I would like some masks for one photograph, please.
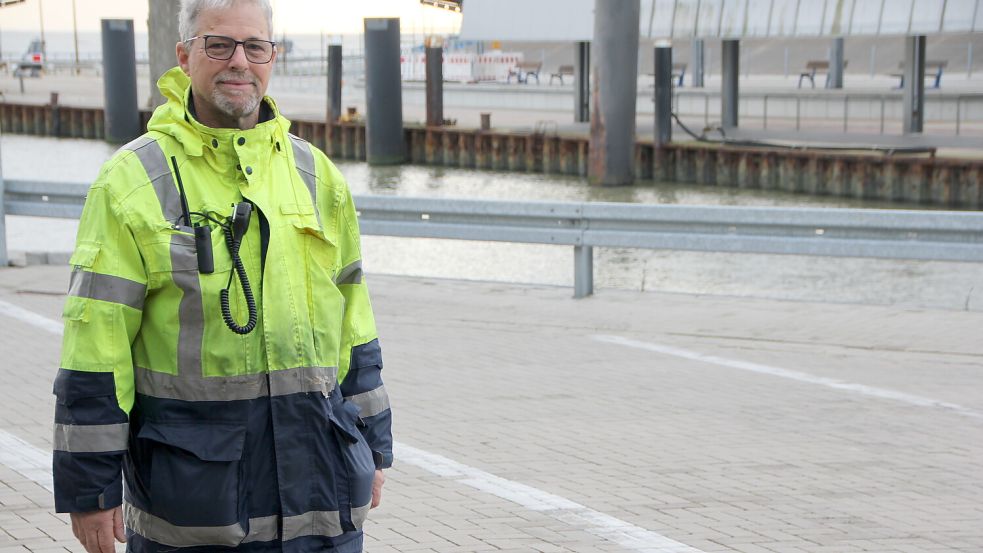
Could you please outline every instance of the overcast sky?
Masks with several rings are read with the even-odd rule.
[[[461,16],[445,10],[422,5],[416,0],[271,0],[273,5],[275,34],[288,33],[356,33],[362,30],[364,17],[401,17],[401,29],[405,32],[438,33],[455,32],[459,29]],[[45,31],[72,30],[72,12],[73,0],[27,0],[22,3],[0,8],[0,30],[39,30],[42,13]],[[145,32],[148,9],[147,0],[76,0],[78,28],[85,31],[98,31],[103,18],[133,18],[136,32]]]

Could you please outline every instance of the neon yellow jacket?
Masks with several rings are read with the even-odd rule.
[[[176,67],[157,83],[169,102],[155,111],[144,136],[123,147],[106,163],[88,195],[78,232],[70,291],[64,310],[65,328],[61,366],[54,385],[57,397],[54,464],[56,506],[59,512],[108,508],[122,503],[120,467],[126,482],[126,522],[139,551],[141,540],[176,547],[264,541],[299,544],[299,551],[356,543],[368,507],[373,470],[392,464],[391,411],[381,376],[382,360],[367,289],[362,277],[358,223],[350,192],[341,174],[322,152],[288,133],[289,123],[266,97],[267,120],[248,130],[207,128],[196,121],[190,108],[190,80]],[[252,202],[253,214],[239,252],[255,295],[260,320],[252,332],[241,336],[228,329],[221,315],[219,292],[229,284],[233,261],[218,223],[230,216],[233,203]],[[199,274],[193,230],[183,219],[177,174],[185,190],[193,226],[209,225],[215,271]],[[232,278],[232,314],[241,325],[248,317],[238,279]]]

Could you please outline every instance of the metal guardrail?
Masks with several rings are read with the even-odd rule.
[[[653,205],[583,202],[527,202],[413,198],[369,195],[355,197],[362,233],[369,235],[547,244],[575,247],[575,297],[585,297],[593,292],[593,247],[606,247],[899,259],[983,262],[983,213],[973,212],[850,209]],[[4,206],[10,215],[75,218],[80,217],[87,185],[14,180],[5,182]]]

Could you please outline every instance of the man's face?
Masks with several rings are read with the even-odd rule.
[[[204,123],[213,126],[246,128],[255,125],[255,120],[258,115],[257,109],[267,89],[273,66],[273,60],[264,64],[250,62],[246,56],[243,45],[237,45],[231,58],[227,60],[218,60],[208,57],[204,51],[205,39],[197,37],[194,41],[177,44],[178,63],[191,78],[198,118]],[[227,9],[204,10],[199,15],[196,36],[214,35],[229,37],[238,41],[250,39],[271,39],[265,15],[260,7],[250,2],[239,2]]]

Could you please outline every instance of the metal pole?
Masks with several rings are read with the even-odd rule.
[[[328,45],[328,69],[327,88],[328,109],[327,114],[329,123],[333,123],[337,122],[341,115],[342,107],[342,76],[343,72],[342,51],[342,45]]]
[[[704,40],[699,38],[692,39],[691,58],[691,86],[695,88],[700,88],[704,87]]]
[[[78,41],[77,15],[76,0],[72,0],[73,31],[75,59],[75,73],[77,76],[80,72],[80,61]]]
[[[593,92],[588,168],[588,178],[592,185],[628,185],[634,182],[635,139],[638,63],[640,0],[595,0],[594,41],[595,52],[591,64],[593,79],[596,86]]]
[[[904,109],[903,134],[921,133],[923,129],[924,115],[924,77],[926,56],[926,37],[922,35],[905,37],[905,59],[903,101]]]
[[[400,18],[364,18],[365,42],[365,64],[366,70],[365,83],[367,112],[366,117],[366,157],[369,165],[390,165],[404,163],[406,155],[403,129],[400,60]]]
[[[39,11],[40,29],[41,41],[42,61],[43,65],[47,63],[46,46],[45,33],[44,28],[43,5],[43,0],[39,0]]]
[[[657,149],[671,142],[672,116],[672,46],[655,46],[654,54],[654,145]]]
[[[740,41],[736,39],[722,40],[722,89],[721,93],[722,105],[721,112],[722,126],[726,128],[738,127],[739,72]]]
[[[788,79],[789,73],[789,48],[787,45],[784,49],[784,77]]]
[[[575,266],[575,298],[583,298],[592,295],[593,291],[593,248],[590,246],[575,246],[575,258],[574,262]]]
[[[844,37],[838,37],[833,39],[830,51],[828,79],[828,88],[833,89],[843,89],[844,59]]]
[[[443,47],[429,47],[425,48],[426,63],[426,126],[441,126],[443,122],[443,76],[442,69]]]
[[[575,111],[574,122],[586,122],[590,121],[590,107],[589,103],[590,89],[590,42],[582,41],[576,43],[575,61],[574,90],[574,107]]]
[[[971,78],[973,71],[973,42],[969,40],[967,47],[967,78]]]
[[[876,56],[876,48],[877,50],[876,44],[872,44],[870,50],[870,62],[869,69],[871,78],[874,78],[875,74]]]
[[[141,128],[137,97],[136,64],[133,19],[102,19],[101,30],[104,73],[105,117],[105,136],[107,141],[113,143],[126,143],[141,135]]]

